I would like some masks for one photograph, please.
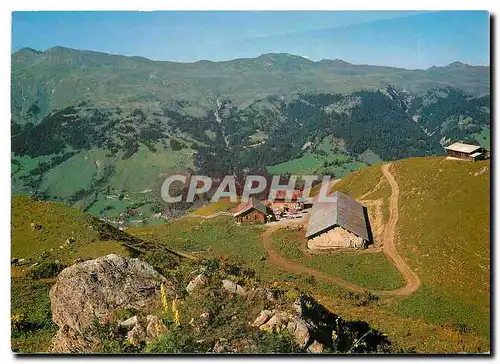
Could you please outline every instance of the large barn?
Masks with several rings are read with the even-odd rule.
[[[472,145],[458,142],[456,142],[444,148],[447,150],[447,155],[453,159],[459,159],[471,161],[475,161],[480,160],[485,158],[485,150],[480,146],[476,145]]]
[[[318,250],[323,250],[343,248],[365,248],[370,240],[367,216],[364,208],[362,204],[341,192],[335,192],[329,197],[333,198],[333,202],[315,202],[313,205],[306,234],[308,241],[307,245],[309,249]]]
[[[268,208],[259,200],[255,198],[251,197],[245,204],[241,206],[237,212],[233,215],[239,223],[245,222],[264,223],[268,220]]]

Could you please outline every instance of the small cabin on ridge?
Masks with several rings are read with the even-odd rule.
[[[447,154],[450,159],[458,159],[470,161],[475,161],[485,159],[486,155],[486,151],[480,146],[456,142],[444,148],[447,152]]]

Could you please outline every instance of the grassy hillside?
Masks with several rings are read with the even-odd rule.
[[[400,196],[400,220],[397,239],[398,249],[421,277],[423,286],[415,295],[394,304],[394,310],[408,317],[421,315],[434,322],[453,321],[466,330],[471,329],[488,338],[489,333],[490,303],[490,161],[484,161],[473,163],[445,160],[441,158],[417,158],[396,162],[393,168],[402,192]],[[430,311],[428,307],[436,308]]]
[[[390,290],[402,287],[405,283],[403,278],[394,266],[388,261],[383,253],[357,254],[319,254],[305,255],[299,248],[299,243],[304,240],[304,236],[303,231],[299,232],[293,231],[281,230],[273,235],[273,248],[284,257],[305,266],[310,267],[330,275],[338,276],[348,281],[365,288],[370,289]]]
[[[490,302],[489,298],[490,290],[490,161],[483,161],[474,163],[447,160],[443,158],[413,158],[394,162],[393,173],[400,189],[396,245],[398,251],[417,273],[422,281],[422,287],[410,297],[397,299],[387,308],[401,316],[412,318],[420,317],[429,322],[442,324],[451,323],[463,331],[474,331],[487,341],[489,336]],[[351,174],[334,186],[333,190],[340,190],[358,198],[373,189],[383,175],[377,166],[359,170]],[[382,186],[364,198],[369,199],[382,198],[386,201],[391,192]]]
[[[392,173],[400,187],[399,204],[399,218],[396,228],[396,248],[421,279],[421,287],[410,296],[383,299],[374,304],[354,304],[353,298],[344,290],[320,279],[285,272],[268,261],[260,242],[261,227],[257,226],[236,226],[228,216],[209,220],[195,219],[183,219],[159,226],[128,230],[138,237],[206,256],[217,257],[241,262],[255,270],[258,276],[269,281],[285,281],[310,291],[321,298],[322,303],[352,319],[366,319],[375,327],[389,334],[390,339],[405,351],[430,352],[481,352],[489,350],[489,223],[489,161],[473,163],[446,160],[440,157],[404,159],[393,164]],[[401,276],[382,253],[304,255],[298,247],[303,238],[301,232],[281,230],[272,235],[274,249],[287,258],[326,273],[337,276],[367,288],[388,289],[401,287],[403,283]],[[388,204],[391,188],[378,165],[361,169],[350,174],[334,186],[333,190],[341,190],[355,198],[361,198],[368,207],[371,201],[380,200],[382,226],[389,218]]]
[[[25,333],[12,337],[12,349],[21,352],[38,352],[47,351],[56,328],[51,319],[49,292],[54,277],[63,267],[73,264],[76,259],[91,259],[111,253],[128,256],[132,253],[121,243],[130,242],[135,239],[87,214],[61,203],[43,202],[36,201],[26,196],[12,196],[11,223],[11,258],[20,259],[19,263],[13,264],[11,270],[11,311],[13,319],[29,327]],[[31,222],[42,227],[36,230],[32,229]],[[70,238],[70,244],[65,243]]]
[[[221,216],[208,220],[188,217],[156,226],[139,228],[129,228],[127,232],[143,240],[153,242],[177,250],[186,252],[206,258],[227,260],[235,264],[242,264],[256,271],[259,278],[272,282],[289,279],[290,275],[286,272],[276,268],[267,261],[265,251],[260,244],[260,236],[263,230],[260,225],[245,225],[237,226],[234,222],[232,217]]]
[[[219,201],[205,205],[193,211],[190,215],[199,216],[209,216],[216,213],[221,212],[228,212],[238,206],[239,202],[231,202],[229,198],[223,198],[219,200]]]
[[[120,241],[126,238],[125,234],[104,224],[99,220],[76,209],[72,209],[63,203],[39,202],[24,196],[12,196],[12,210],[11,235],[12,239],[11,248],[12,257],[20,259],[34,259],[45,251],[53,258],[68,264],[78,257],[87,258],[96,257],[111,252],[127,253],[126,249],[120,245]],[[35,230],[31,228],[31,223],[41,225],[41,229]],[[65,244],[67,239],[73,239],[71,244]]]

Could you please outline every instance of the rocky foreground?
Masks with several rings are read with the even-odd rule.
[[[346,322],[320,305],[311,297],[292,289],[285,291],[271,287],[265,287],[253,278],[245,277],[245,272],[236,272],[233,266],[229,272],[223,268],[201,265],[184,276],[164,277],[149,264],[140,260],[112,254],[79,263],[62,270],[50,292],[53,321],[58,325],[59,330],[52,341],[51,351],[56,353],[135,352],[205,352],[228,353],[295,352],[321,353],[326,352],[369,352],[389,350],[389,343],[385,336],[361,322]]]

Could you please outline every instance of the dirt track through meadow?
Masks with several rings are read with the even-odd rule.
[[[398,204],[399,192],[399,187],[390,170],[392,163],[381,165],[382,172],[389,183],[392,191],[389,201],[389,219],[384,229],[383,238],[383,251],[387,257],[399,271],[403,277],[406,283],[404,287],[393,290],[373,290],[364,288],[349,282],[339,277],[330,275],[290,260],[283,257],[272,248],[272,234],[283,227],[301,224],[293,221],[286,225],[282,224],[269,227],[261,236],[262,245],[268,254],[271,263],[287,271],[307,274],[341,286],[356,292],[370,292],[376,295],[387,295],[406,296],[411,294],[419,288],[421,282],[416,273],[412,271],[410,267],[398,253],[395,246],[395,238],[396,226],[399,216]]]

